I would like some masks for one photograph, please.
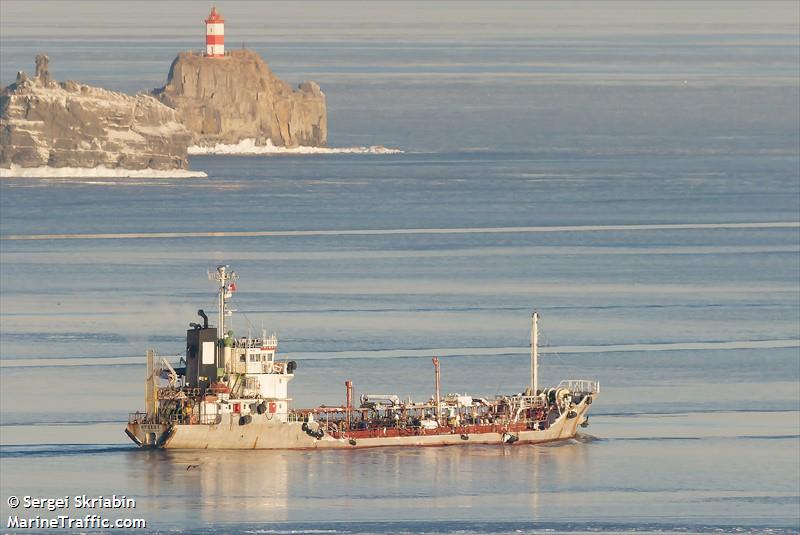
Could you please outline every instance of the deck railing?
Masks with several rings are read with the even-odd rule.
[[[526,408],[543,408],[547,405],[546,401],[544,397],[536,396],[523,396],[522,399]]]
[[[233,347],[238,348],[260,348],[264,347],[273,348],[277,347],[277,336],[273,335],[265,338],[238,338],[233,340]]]
[[[563,380],[558,384],[557,388],[560,389],[564,388],[575,394],[595,394],[600,392],[600,385],[598,381],[588,380]]]
[[[157,417],[153,416],[149,416],[144,412],[135,412],[133,413],[129,413],[128,418],[128,423],[131,424],[153,423],[157,423]]]

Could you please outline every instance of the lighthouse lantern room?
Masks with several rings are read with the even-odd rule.
[[[205,21],[206,25],[206,49],[205,56],[210,57],[224,57],[224,20],[221,15],[217,12],[216,7],[213,7],[209,16]]]

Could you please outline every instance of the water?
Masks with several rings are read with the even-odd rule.
[[[314,78],[328,95],[332,146],[383,145],[405,149],[405,154],[296,157],[191,157],[191,167],[209,173],[203,180],[4,180],[0,186],[0,491],[3,522],[8,516],[7,496],[126,495],[138,500],[135,511],[104,511],[107,517],[145,517],[150,530],[239,533],[796,532],[800,530],[800,136],[797,4],[769,4],[769,9],[717,1],[708,5],[631,4],[231,4],[222,7],[231,43],[240,39],[264,55],[276,73],[293,83]],[[444,448],[345,452],[149,452],[136,450],[121,432],[127,412],[142,408],[143,351],[150,346],[167,356],[184,351],[183,332],[199,308],[214,309],[214,294],[204,272],[223,261],[240,272],[236,332],[275,330],[283,352],[300,363],[290,390],[297,406],[342,403],[345,379],[353,379],[357,395],[370,389],[423,399],[433,390],[432,355],[441,355],[444,389],[486,396],[522,389],[527,373],[530,310],[542,313],[542,382],[594,377],[603,384],[587,429],[576,441],[552,446]],[[136,4],[2,2],[0,79],[6,84],[42,50],[50,53],[53,74],[131,92],[162,84],[175,50],[195,47],[201,13],[187,3],[168,4],[149,30],[139,31]],[[286,231],[276,235],[210,237],[212,231]],[[106,234],[104,239],[56,239],[55,234]],[[164,234],[196,232],[198,237],[164,238]]]

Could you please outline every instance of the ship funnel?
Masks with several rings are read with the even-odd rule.
[[[203,309],[199,309],[197,312],[198,315],[203,318],[204,322],[203,323],[203,329],[207,329],[209,325],[208,322],[208,318]]]

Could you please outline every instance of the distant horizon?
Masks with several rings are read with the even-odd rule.
[[[227,47],[237,48],[244,44],[257,52],[277,45],[299,46],[321,39],[346,42],[350,25],[372,25],[375,29],[358,38],[364,45],[379,37],[412,46],[414,42],[456,38],[466,43],[485,45],[520,39],[542,39],[560,41],[571,39],[662,36],[670,39],[689,38],[700,30],[707,36],[718,35],[727,46],[745,43],[770,27],[774,41],[783,32],[784,44],[798,44],[800,40],[800,5],[793,1],[773,0],[755,3],[737,1],[689,2],[656,1],[560,2],[419,2],[274,2],[264,3],[231,0],[215,3],[225,17]],[[66,2],[48,2],[44,0],[4,0],[0,5],[0,85],[12,84],[18,70],[26,70],[25,57],[40,52],[48,53],[57,65],[64,65],[57,44],[46,45],[55,28],[74,30],[74,35],[61,37],[70,41],[84,41],[89,48],[93,39],[112,38],[117,42],[140,43],[144,61],[163,61],[165,55],[147,44],[148,35],[139,31],[138,20],[148,3],[76,1]],[[203,49],[204,22],[211,4],[182,2],[159,2],[159,18],[148,18],[148,28],[159,50],[172,50],[172,54]],[[35,38],[38,42],[23,50],[8,41]],[[92,62],[106,56],[99,50],[82,60],[85,68],[91,68]],[[66,71],[57,79],[76,79],[75,74]]]

